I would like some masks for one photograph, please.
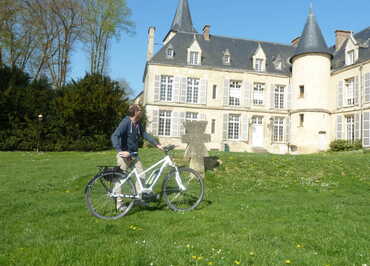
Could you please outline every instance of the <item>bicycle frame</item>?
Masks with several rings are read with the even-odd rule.
[[[136,198],[140,199],[140,196],[143,192],[146,193],[152,192],[154,187],[158,181],[164,169],[168,166],[174,167],[176,171],[176,175],[175,178],[178,185],[181,191],[187,190],[186,189],[186,188],[183,184],[180,176],[177,167],[168,154],[162,159],[154,164],[144,171],[140,173],[139,174],[136,168],[135,168],[130,172],[126,178],[120,181],[120,185],[121,185],[134,175],[135,175],[136,179],[137,184],[138,183],[140,190],[141,191],[137,192]],[[144,187],[141,177],[146,177],[144,176],[158,166],[160,166],[159,171],[153,179],[153,172],[148,179],[144,182],[149,184],[149,187]],[[125,195],[116,195],[119,197],[125,197]]]

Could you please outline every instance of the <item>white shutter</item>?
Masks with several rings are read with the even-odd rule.
[[[359,81],[358,76],[356,76],[354,82],[354,105],[358,105],[359,93]]]
[[[161,76],[159,75],[155,75],[154,93],[154,102],[158,102],[160,99],[160,92],[161,80]]]
[[[159,119],[159,111],[158,109],[154,109],[152,112],[151,130],[151,132],[154,136],[158,136]]]
[[[343,128],[342,115],[337,115],[336,122],[336,139],[338,140],[343,139]]]
[[[180,100],[180,77],[176,77],[178,76],[174,77],[174,81],[173,92],[172,102],[174,102],[178,103]]]
[[[338,83],[337,92],[337,108],[341,108],[343,105],[343,81],[339,81]]]
[[[363,115],[363,146],[365,147],[369,147],[370,145],[370,112],[364,112]]]
[[[185,128],[183,122],[184,124],[185,118],[185,114],[187,113],[183,112],[180,112],[179,115],[179,122],[178,131],[179,129],[178,136],[182,137],[180,136],[183,136],[185,133]]]
[[[207,121],[206,117],[206,113],[200,113],[199,120],[203,121]]]
[[[230,80],[226,79],[224,81],[224,106],[228,106],[229,104],[229,94],[230,84]]]
[[[365,94],[365,102],[370,102],[370,73],[366,73],[365,75],[364,82],[365,90],[364,88]]]
[[[271,84],[270,97],[270,105],[272,109],[275,109],[274,102],[274,94],[275,96],[274,91],[275,87],[274,84]]]
[[[180,97],[179,101],[180,103],[184,103],[186,102],[187,88],[187,79],[186,77],[182,77],[180,83]]]
[[[170,136],[173,137],[178,137],[179,135],[179,113],[177,112],[172,112],[171,115],[171,132]]]
[[[354,115],[355,124],[354,128],[355,132],[355,140],[359,140],[360,138],[360,113],[359,115],[358,113]]]
[[[224,114],[223,125],[223,139],[226,140],[228,139],[228,120],[229,116],[226,112],[226,114]]]
[[[245,80],[243,81],[242,96],[242,106],[248,107],[247,108],[251,106],[251,86],[249,82]]]
[[[247,114],[243,114],[242,117],[242,121],[241,130],[242,128],[241,136],[241,140],[246,141],[248,140],[249,134],[249,123],[248,116]]]
[[[206,106],[207,102],[207,96],[208,84],[208,80],[204,79],[201,79],[200,82],[200,104],[205,104]]]
[[[285,142],[288,143],[289,143],[290,139],[290,119],[291,118],[287,117],[285,119],[285,126],[284,130],[285,132],[284,131],[285,135],[284,133]]]
[[[287,109],[291,109],[291,103],[292,93],[292,89],[290,85],[289,84],[286,88],[287,91],[286,92],[287,98],[286,103],[286,107]]]

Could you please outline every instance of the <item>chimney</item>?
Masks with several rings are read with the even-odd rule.
[[[336,43],[335,47],[337,52],[342,46],[345,41],[350,37],[351,33],[351,31],[340,30],[336,30],[335,32],[336,36]]]
[[[154,46],[155,32],[156,28],[152,26],[150,28],[149,26],[148,33],[147,50],[147,61],[150,61],[152,58],[154,54]]]
[[[297,37],[291,41],[291,45],[294,47],[297,47],[301,38],[301,36],[299,36]]]
[[[208,25],[205,25],[203,28],[203,34],[204,40],[209,41],[210,39],[210,27],[212,26]]]

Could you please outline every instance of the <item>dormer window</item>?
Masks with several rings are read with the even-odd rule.
[[[264,70],[264,59],[258,58],[255,59],[255,64],[254,69],[259,72],[265,71]]]
[[[264,52],[260,43],[259,42],[256,50],[253,56],[253,69],[258,72],[264,72],[266,68],[266,57],[267,59],[265,52]]]
[[[347,52],[347,65],[354,64],[355,58],[355,51],[353,50],[351,50]]]
[[[172,48],[168,48],[167,51],[166,56],[168,59],[172,59],[174,56],[174,49]]]
[[[190,54],[190,59],[189,64],[192,65],[199,65],[199,52],[191,51]]]
[[[187,63],[190,65],[201,65],[202,51],[196,38],[196,35],[194,35],[194,39],[192,44],[191,45],[188,49],[187,54],[188,52]]]
[[[230,65],[231,61],[231,55],[228,49],[226,49],[223,54],[223,64],[226,65]]]

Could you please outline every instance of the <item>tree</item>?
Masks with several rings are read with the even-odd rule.
[[[88,50],[90,65],[90,73],[104,74],[107,68],[107,63],[110,45],[112,38],[119,38],[123,32],[133,33],[134,23],[129,20],[132,11],[127,7],[126,0],[84,0],[85,11],[83,14],[85,22],[84,25],[84,37],[88,44]]]

